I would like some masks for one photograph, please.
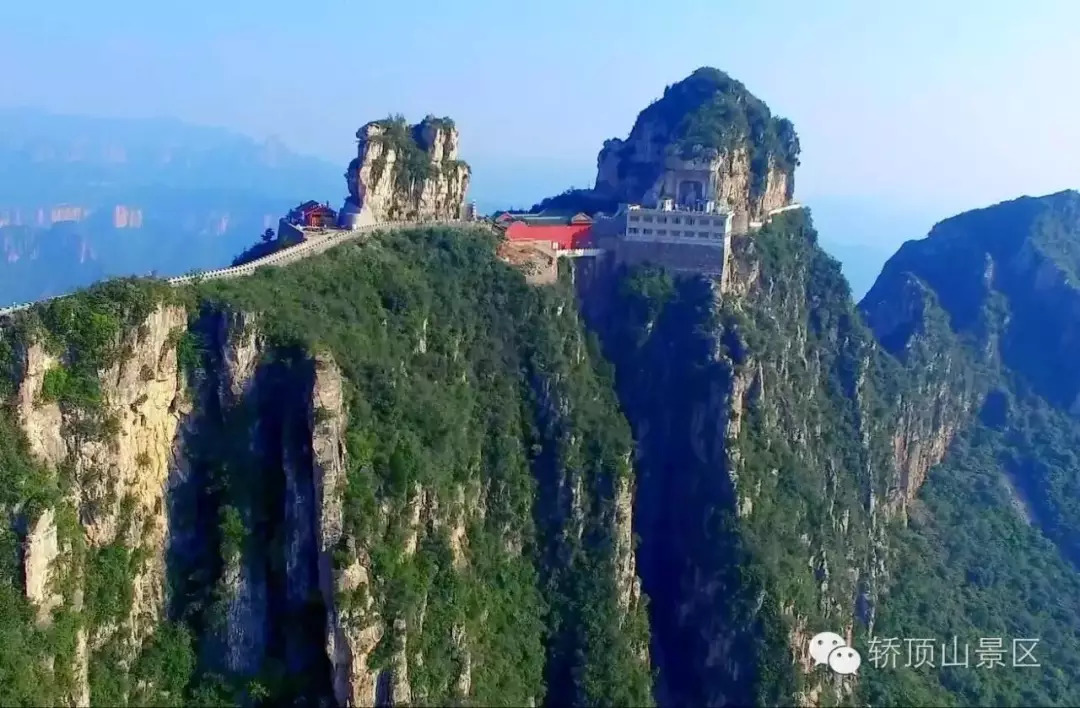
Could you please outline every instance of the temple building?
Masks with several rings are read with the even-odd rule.
[[[321,204],[315,201],[308,201],[292,209],[286,216],[286,222],[294,226],[305,228],[334,228],[338,220],[337,213],[327,204]]]
[[[530,242],[544,245],[557,253],[561,251],[574,251],[593,248],[592,230],[593,220],[585,214],[563,215],[542,213],[536,214],[504,212],[496,216],[495,225],[503,230],[504,238],[511,242]]]

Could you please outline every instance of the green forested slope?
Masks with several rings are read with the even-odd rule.
[[[873,705],[1070,705],[1080,702],[1080,690],[1073,679],[1080,671],[1080,581],[1077,572],[1080,525],[1075,493],[1080,482],[1080,421],[1068,410],[1080,387],[1076,365],[1080,296],[1075,278],[1080,237],[1080,193],[1065,192],[1038,198],[1027,197],[960,215],[937,225],[926,240],[908,243],[891,261],[860,307],[882,340],[913,372],[919,369],[906,359],[909,323],[895,313],[913,305],[907,284],[915,281],[934,304],[929,307],[944,324],[943,336],[955,338],[984,382],[977,411],[923,487],[907,528],[896,536],[893,578],[873,632],[880,637],[912,637],[970,646],[970,667],[940,668],[940,645],[935,669],[904,668],[906,651],[901,653],[899,669],[866,671],[865,696]],[[1006,667],[977,668],[980,640],[1003,640]],[[1034,654],[1041,667],[1013,667],[1012,639],[1039,639]]]
[[[79,626],[93,634],[106,622],[123,622],[133,603],[126,565],[138,561],[123,544],[79,551],[69,568],[87,599],[81,610],[66,602],[48,629],[35,629],[23,595],[16,552],[22,526],[44,506],[74,511],[63,498],[76,494],[70,477],[32,462],[13,410],[21,353],[29,341],[44,339],[63,360],[54,394],[66,416],[98,409],[96,370],[118,356],[149,308],[166,299],[187,307],[190,328],[175,341],[195,405],[193,438],[186,440],[190,479],[202,485],[197,504],[169,509],[174,533],[202,537],[183,558],[170,557],[168,621],[159,624],[140,648],[113,639],[89,651],[89,686],[93,704],[267,703],[330,696],[320,629],[326,610],[316,598],[307,619],[275,613],[275,583],[283,582],[282,461],[247,434],[254,414],[266,435],[294,436],[291,407],[316,354],[332,356],[346,381],[348,470],[344,544],[334,555],[340,569],[361,549],[369,560],[376,616],[387,618],[387,629],[367,664],[375,671],[388,666],[407,642],[412,703],[438,705],[465,700],[485,705],[560,704],[642,704],[651,702],[643,599],[624,608],[616,565],[616,489],[633,480],[629,428],[618,411],[606,371],[578,322],[572,292],[565,286],[536,289],[494,258],[494,239],[481,233],[429,230],[384,234],[367,244],[346,246],[296,265],[237,281],[210,283],[168,294],[152,283],[114,282],[31,311],[3,330],[0,449],[4,461],[3,510],[13,521],[5,528],[0,611],[0,704],[29,705],[61,701],[73,691],[56,683],[44,662],[50,656],[60,675],[69,674],[75,652],[69,641]],[[222,567],[234,555],[267,577],[271,605],[265,653],[254,673],[231,673],[221,657]],[[200,412],[200,394],[221,377],[215,327],[233,312],[249,313],[260,342],[259,394],[247,408]],[[403,552],[415,491],[449,509],[461,488],[468,490],[465,565],[453,564],[446,526],[423,524],[415,553]],[[471,686],[464,700],[455,688],[467,660]],[[77,520],[64,532],[82,544]],[[109,440],[108,415],[94,434]],[[298,642],[310,655],[298,658],[291,653]]]
[[[461,578],[439,570],[446,551],[433,542],[408,563],[396,557],[394,528],[372,543],[373,575],[386,580],[378,594],[396,605],[389,614],[414,614],[425,596],[427,614],[463,619],[484,647],[475,670],[474,700],[482,704],[511,704],[547,694],[553,702],[634,704],[649,700],[648,673],[632,653],[647,640],[647,627],[632,617],[634,633],[617,631],[611,531],[606,525],[615,477],[633,475],[627,461],[631,441],[596,352],[589,349],[568,289],[532,289],[518,273],[493,259],[494,240],[481,234],[439,229],[382,235],[377,246],[335,249],[323,257],[249,279],[206,285],[198,295],[207,303],[265,315],[260,324],[274,346],[330,351],[349,381],[351,470],[346,520],[359,538],[370,538],[371,509],[386,502],[402,506],[414,484],[448,496],[451,485],[468,479],[478,464],[481,484],[490,490],[485,520],[469,529],[472,571]],[[560,538],[568,513],[555,489],[580,475],[587,491],[581,544],[564,544]],[[448,634],[435,627],[419,640],[432,657],[418,681],[432,681],[426,699],[435,705],[450,698],[447,674],[427,676],[436,658],[452,656]],[[522,546],[523,555],[509,564],[501,550],[509,538]]]
[[[582,301],[615,366],[617,387],[638,444],[640,484],[637,518],[642,539],[642,579],[648,592],[661,699],[680,705],[783,704],[796,700],[836,701],[831,691],[822,691],[823,674],[799,670],[802,644],[823,627],[845,632],[852,624],[860,598],[876,593],[872,573],[890,519],[877,507],[885,507],[893,481],[887,435],[897,419],[897,389],[903,385],[898,365],[874,348],[872,333],[862,324],[836,262],[817,246],[815,232],[807,216],[794,212],[748,237],[733,238],[729,292],[702,278],[673,276],[648,265],[584,277]]]

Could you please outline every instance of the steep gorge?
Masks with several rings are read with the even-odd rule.
[[[658,269],[619,270],[600,264],[575,274],[587,317],[615,366],[618,392],[638,443],[639,494],[636,508],[644,589],[649,596],[661,702],[679,705],[763,704],[843,700],[852,691],[854,682],[813,671],[805,643],[825,626],[851,639],[870,628],[885,574],[889,529],[900,521],[928,468],[939,461],[965,411],[963,384],[944,367],[926,375],[921,394],[909,389],[898,364],[882,352],[858,316],[837,264],[818,248],[809,218],[797,213],[780,218],[755,235],[732,239],[732,269],[725,281],[672,277]],[[931,392],[940,392],[938,409],[925,403]]]

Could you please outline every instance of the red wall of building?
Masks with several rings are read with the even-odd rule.
[[[591,224],[553,225],[532,225],[519,221],[513,223],[506,229],[505,234],[506,239],[512,241],[544,241],[558,244],[558,249],[577,249],[590,247],[591,241]]]

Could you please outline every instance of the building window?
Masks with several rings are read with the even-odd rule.
[[[674,230],[674,229],[670,231],[670,235],[673,237],[677,237],[681,235],[679,230]]]
[[[640,217],[636,215],[631,215],[629,218],[630,222],[638,222],[640,219]]]
[[[642,231],[643,235],[651,235],[652,233],[652,229],[650,228],[644,228]]]
[[[643,221],[648,223],[652,223],[654,217],[650,216],[644,216],[642,219]]]
[[[680,224],[681,222],[681,217],[673,217],[673,223],[676,224]]]
[[[665,236],[667,232],[666,231],[665,229],[658,229],[656,233],[657,233],[658,236]]]
[[[640,230],[636,227],[632,227],[627,231],[631,234],[637,234]]]
[[[667,223],[667,217],[657,217],[657,222],[660,223]]]
[[[723,227],[725,224],[724,220],[720,219],[715,219],[714,221],[714,225],[719,227]]]
[[[686,224],[689,225],[694,225],[694,219],[690,217],[689,216],[686,220]]]
[[[700,232],[699,235],[700,237],[705,238],[709,238],[710,235],[709,232]]]

